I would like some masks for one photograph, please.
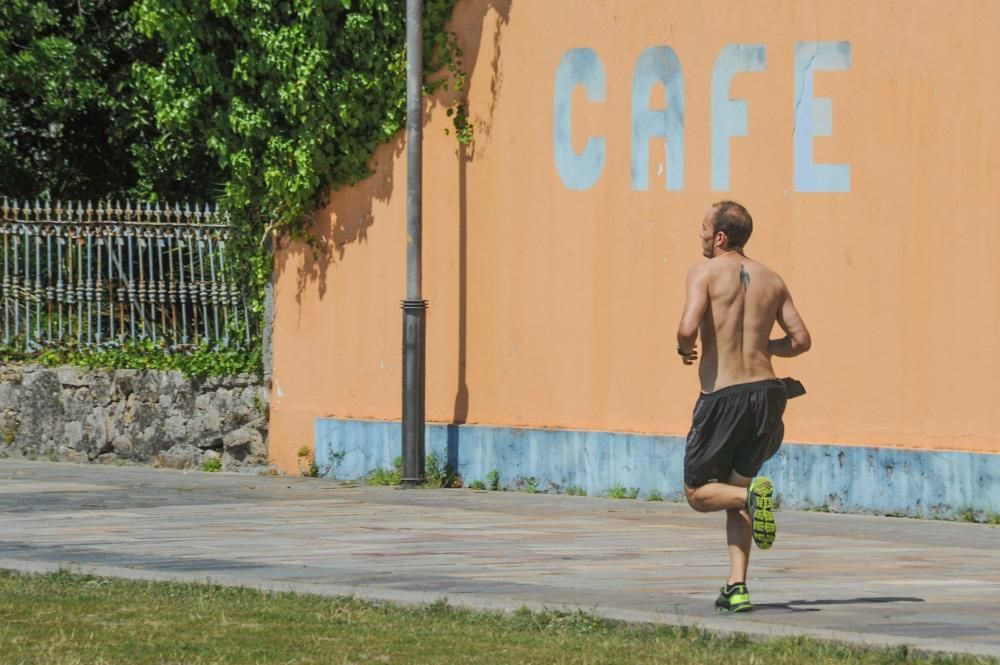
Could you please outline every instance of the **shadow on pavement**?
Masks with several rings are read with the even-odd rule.
[[[923,598],[910,597],[876,596],[875,597],[843,599],[794,600],[786,603],[754,603],[754,612],[773,610],[778,610],[792,612],[817,612],[821,610],[815,606],[827,606],[857,604],[872,604],[914,602],[925,602]]]

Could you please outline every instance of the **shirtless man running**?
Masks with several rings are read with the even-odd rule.
[[[780,275],[744,255],[744,246],[752,232],[752,217],[742,205],[727,200],[714,204],[703,218],[700,234],[704,256],[710,260],[691,267],[686,279],[686,300],[677,335],[677,350],[686,366],[698,359],[696,341],[700,330],[702,353],[699,369],[701,388],[687,440],[684,473],[685,489],[690,506],[699,512],[727,511],[726,527],[731,566],[728,579],[715,605],[722,611],[744,611],[752,608],[746,584],[751,538],[762,550],[770,547],[775,537],[771,480],[757,475],[764,462],[779,450],[784,432],[782,419],[788,396],[785,383],[775,378],[771,356],[794,357],[810,349],[811,338]],[[786,335],[779,339],[769,339],[776,321]]]

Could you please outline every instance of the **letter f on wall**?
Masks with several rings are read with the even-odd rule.
[[[605,138],[589,138],[583,152],[576,154],[572,144],[572,95],[577,85],[583,85],[590,102],[604,102],[606,94],[606,78],[602,62],[592,49],[578,48],[565,53],[556,72],[554,110],[554,156],[557,169],[562,181],[567,188],[580,191],[590,189],[600,177],[605,163]]]
[[[712,189],[716,191],[728,191],[730,184],[730,147],[729,138],[733,136],[747,136],[748,130],[747,101],[729,98],[729,91],[732,78],[738,73],[752,71],[764,71],[766,67],[766,47],[762,45],[732,44],[724,47],[718,55],[712,77],[712,127],[711,150]]]

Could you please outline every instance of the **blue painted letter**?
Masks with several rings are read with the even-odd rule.
[[[554,115],[554,152],[556,167],[565,186],[572,190],[586,190],[593,186],[601,176],[605,160],[605,141],[603,137],[589,139],[582,153],[575,154],[572,143],[572,94],[577,85],[583,85],[590,102],[604,102],[606,93],[606,78],[602,62],[592,49],[571,49],[563,57],[556,72]]]
[[[746,136],[748,132],[747,103],[743,100],[735,100],[728,97],[731,80],[737,73],[751,71],[763,71],[766,67],[766,47],[762,45],[732,44],[724,47],[718,55],[712,77],[712,128],[711,151],[712,161],[711,170],[712,189],[718,191],[728,191],[730,182],[730,155],[729,136]]]
[[[673,49],[667,46],[646,48],[639,56],[633,77],[632,106],[631,177],[633,190],[649,190],[649,140],[655,137],[666,137],[667,190],[681,191],[684,186],[684,102],[683,79],[680,63]],[[650,94],[655,84],[662,84],[666,90],[667,106],[666,110],[649,110]]]
[[[850,166],[846,164],[813,164],[813,137],[818,136],[830,136],[832,132],[832,102],[827,98],[814,98],[813,93],[813,77],[815,71],[836,71],[851,69],[851,42],[801,42],[796,46],[795,61],[795,124],[793,136],[795,190],[805,192],[849,192],[851,188],[850,179]]]

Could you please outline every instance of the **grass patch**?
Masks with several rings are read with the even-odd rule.
[[[957,513],[956,517],[957,521],[972,523],[976,523],[976,515],[974,510],[970,508],[964,508]]]
[[[996,526],[1000,525],[1000,512],[977,511],[970,507],[958,508],[954,513],[939,511],[927,513],[920,512],[906,513],[897,511],[881,514],[886,517],[915,519],[922,520],[937,520],[973,524],[980,524]]]
[[[438,457],[434,451],[427,453],[425,460],[425,480],[423,486],[430,488],[461,488],[463,483],[461,476],[454,470],[452,466]],[[371,470],[365,479],[367,485],[390,486],[397,486],[401,484],[402,474],[402,458],[398,456],[393,459],[393,467],[389,469],[382,468]]]
[[[299,470],[302,476],[307,477],[318,477],[320,474],[320,469],[318,464],[314,457],[312,449],[308,446],[304,446],[300,447],[297,453]]]
[[[647,500],[653,502],[660,502],[664,501],[664,497],[660,491],[654,489],[648,493]]]
[[[587,496],[587,491],[583,487],[575,485],[569,485],[566,489],[566,494],[573,496]]]
[[[397,456],[393,461],[393,469],[375,469],[370,472],[366,479],[367,485],[395,486],[401,484],[402,470],[402,458]]]
[[[369,603],[350,598],[325,598],[212,586],[111,580],[62,572],[44,576],[23,576],[0,571],[0,661],[27,665],[116,664],[145,663],[197,665],[211,663],[424,663],[669,663],[677,665],[724,663],[895,665],[933,663],[960,665],[997,663],[988,659],[969,657],[921,658],[901,649],[869,649],[793,638],[754,643],[743,636],[718,637],[696,629],[618,623],[578,612],[531,612],[523,609],[510,614],[459,610],[442,601],[419,609]]]
[[[222,460],[216,456],[203,461],[200,468],[205,472],[218,472],[222,470]]]
[[[458,488],[462,487],[462,479],[455,469],[447,462],[440,459],[434,451],[427,453],[425,460],[425,486],[432,488]]]
[[[607,490],[606,497],[613,499],[636,499],[639,493],[639,489],[634,487],[626,487],[620,483],[616,483]]]
[[[534,477],[521,478],[522,484],[521,491],[526,493],[533,494],[539,493],[539,489],[538,480]]]

